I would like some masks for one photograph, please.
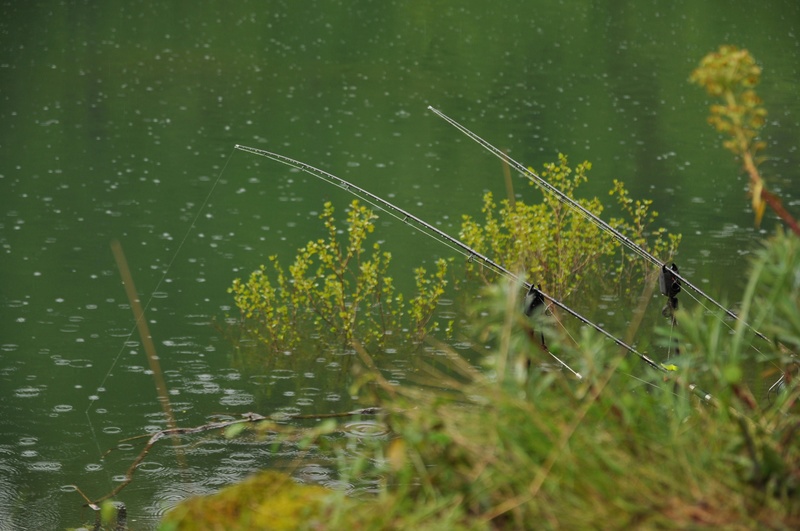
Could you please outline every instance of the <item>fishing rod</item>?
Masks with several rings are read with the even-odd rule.
[[[669,266],[660,260],[605,221],[538,175],[533,171],[512,158],[506,153],[493,145],[464,126],[431,105],[428,109],[463,133],[478,144],[535,183],[542,189],[556,196],[558,200],[570,206],[601,228],[606,231],[631,251],[660,268],[661,274],[660,281],[662,294],[669,298],[669,306],[676,305],[675,296],[680,289],[680,284],[685,285],[723,311],[730,317],[742,323],[759,337],[769,342],[769,339],[742,319],[735,313],[711,297],[679,273],[676,264]]]
[[[534,307],[546,300],[586,325],[599,332],[619,346],[636,355],[653,369],[663,372],[669,372],[670,368],[653,360],[558,300],[542,291],[540,287],[522,279],[517,275],[466,244],[399,207],[366,190],[325,171],[283,155],[256,148],[236,144],[235,149],[262,156],[304,172],[345,190],[426,235],[446,245],[453,250],[466,257],[468,261],[475,261],[499,274],[523,285],[528,291],[525,301],[525,313],[530,314]],[[551,354],[558,361],[566,367],[566,364]],[[708,400],[711,395],[704,394]]]

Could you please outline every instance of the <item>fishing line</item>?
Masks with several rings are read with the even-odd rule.
[[[99,453],[103,455],[90,415],[95,404],[100,398],[99,394],[105,391],[105,384],[119,361],[131,338],[138,329],[139,320],[144,319],[147,311],[160,287],[165,281],[169,272],[192,231],[214,192],[234,153],[234,148],[229,155],[198,210],[168,263],[164,271],[143,308],[141,315],[134,323],[131,329],[123,341],[121,346],[100,384],[96,389],[96,394],[89,396],[89,403],[84,413],[88,421],[92,437],[96,444]]]
[[[562,202],[572,207],[596,225],[604,230],[633,252],[648,261],[662,269],[667,267],[666,263],[661,261],[606,222],[542,178],[533,171],[526,167],[467,128],[434,107],[428,106],[429,110],[450,124],[491,153],[502,160],[538,185],[541,189],[554,195]],[[735,313],[718,302],[677,272],[672,270],[673,276],[681,280],[683,284],[702,296],[731,317],[740,321],[762,339],[769,341],[766,337],[746,322],[740,319]]]
[[[667,360],[668,362],[671,358],[672,349],[673,341],[673,334],[675,326],[675,322],[673,318],[670,327],[670,331],[668,341],[667,356]]]
[[[542,333],[542,338],[540,346],[541,349],[548,354],[558,363],[564,368],[565,368],[574,375],[577,379],[582,380],[583,376],[572,368],[565,362],[555,355],[545,343],[543,332]],[[554,320],[574,342],[574,340],[569,332],[560,321],[555,313],[551,311],[552,303],[543,308],[542,314],[552,316]],[[531,340],[535,340],[535,329],[534,332],[534,336]]]
[[[551,303],[544,309],[545,313],[549,312],[553,319],[569,338],[576,347],[579,345],[577,341],[569,330],[558,317],[558,314],[552,311],[551,308],[554,305]],[[578,373],[576,373],[581,380],[582,376]],[[552,354],[551,352],[551,356],[556,357]],[[549,353],[549,348],[547,350]]]
[[[558,357],[553,354],[549,349],[550,348],[545,347],[545,351],[556,361],[563,367],[573,374],[577,379],[582,380],[583,376],[579,373],[574,370],[567,364]]]
[[[659,390],[664,391],[664,386],[659,386],[653,383],[638,377],[632,374],[620,371],[620,373],[631,378],[631,379],[636,380],[644,384],[652,387]],[[665,391],[677,397],[681,395],[671,390],[668,389]]]

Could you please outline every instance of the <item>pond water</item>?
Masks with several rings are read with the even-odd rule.
[[[238,143],[280,152],[334,172],[456,235],[462,214],[478,214],[484,190],[505,194],[500,163],[425,109],[434,105],[526,164],[539,168],[562,153],[594,164],[584,194],[605,194],[613,178],[624,180],[635,197],[651,197],[665,227],[685,235],[678,260],[685,274],[723,300],[737,301],[746,257],[775,226],[773,218],[753,229],[744,176],[705,121],[709,100],[686,79],[704,54],[727,42],[749,49],[765,70],[759,91],[771,114],[763,135],[769,146],[763,170],[791,210],[800,206],[800,185],[793,177],[800,164],[800,4],[793,0],[767,2],[755,10],[743,4],[715,1],[638,2],[635,7],[613,2],[469,2],[327,1],[305,6],[290,1],[161,3],[111,1],[99,3],[69,1],[15,2],[2,6],[0,169],[0,290],[0,529],[57,529],[94,521],[74,485],[94,499],[118,486],[142,442],[130,440],[104,458],[103,453],[125,439],[166,427],[166,420],[109,245],[115,239],[121,242],[144,305],[177,424],[191,426],[248,412],[328,413],[356,407],[349,393],[350,352],[278,361],[256,368],[237,364],[231,343],[213,325],[236,313],[226,287],[274,254],[284,258],[321,230],[317,217],[327,199],[342,211],[351,198],[344,192],[232,147]],[[370,487],[340,484],[326,458],[286,445],[277,450],[247,435],[228,442],[212,433],[154,448],[121,496],[135,529],[152,529],[161,513],[190,494],[211,492],[264,466],[287,469],[298,479],[349,489]],[[394,254],[398,273],[449,254],[448,249],[382,217],[378,236]],[[383,367],[393,380],[404,381],[410,360],[399,354],[386,357]],[[376,436],[374,425],[353,424],[352,438]],[[517,193],[534,201],[537,193],[518,180]]]

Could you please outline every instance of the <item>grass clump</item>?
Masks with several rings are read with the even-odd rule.
[[[355,344],[362,361],[357,388],[365,401],[381,406],[390,437],[365,439],[355,452],[351,445],[340,462],[340,480],[346,484],[379,484],[377,495],[356,497],[344,492],[318,491],[300,514],[292,503],[286,505],[297,529],[695,529],[796,529],[800,524],[800,390],[796,359],[790,351],[800,344],[800,287],[796,273],[800,264],[800,241],[779,234],[765,245],[752,263],[740,320],[726,326],[713,316],[678,312],[680,340],[685,349],[677,376],[670,381],[586,328],[574,341],[561,335],[547,314],[534,325],[549,328],[550,344],[584,376],[578,380],[565,371],[542,369],[540,344],[529,334],[531,323],[519,311],[519,285],[490,285],[475,312],[485,316],[478,324],[497,338],[482,370],[439,343],[441,362],[418,364],[415,385],[390,383],[375,366],[367,349]],[[227,529],[249,529],[232,525],[262,517],[262,500],[281,500],[284,494],[269,486],[250,502],[236,505],[243,511],[227,519]],[[777,342],[750,348],[754,332],[742,322],[748,319],[755,324],[770,323],[764,330]],[[767,394],[760,382],[783,375],[783,391]],[[697,383],[715,396],[710,402],[699,399],[687,382]],[[203,512],[197,512],[186,521],[204,522]],[[269,503],[265,510],[274,510],[280,503]],[[291,494],[293,485],[281,482]]]
[[[525,340],[527,324],[517,311],[507,312],[519,291],[516,286],[494,287],[484,303],[495,306],[495,320],[483,323],[507,335],[489,355],[490,369],[478,372],[453,351],[446,366],[421,365],[419,387],[388,385],[381,375],[374,372],[360,388],[387,410],[386,420],[395,436],[343,470],[348,482],[367,476],[381,478],[384,487],[376,499],[333,514],[331,521],[338,526],[362,528],[483,529],[685,528],[704,529],[787,529],[800,527],[800,390],[794,381],[796,359],[780,347],[748,348],[752,332],[740,322],[721,328],[702,316],[679,314],[681,339],[686,345],[677,377],[669,381],[587,330],[574,344],[559,338],[564,357],[580,367],[581,381],[562,371],[520,371],[519,357],[533,358],[534,368],[543,356],[536,342]],[[753,264],[742,317],[774,323],[770,332],[793,346],[800,336],[800,310],[796,277],[800,245],[779,235],[765,247]],[[782,393],[759,392],[762,372],[779,367],[786,379]],[[689,382],[698,382],[715,396],[709,404],[690,391]]]

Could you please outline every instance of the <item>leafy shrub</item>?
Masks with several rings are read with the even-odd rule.
[[[562,300],[588,282],[602,283],[608,288],[625,289],[624,280],[641,269],[641,262],[624,260],[624,255],[612,269],[616,272],[615,278],[608,274],[609,260],[621,248],[620,244],[580,212],[554,195],[545,193],[541,203],[530,205],[517,200],[512,204],[507,200],[501,201],[499,208],[491,193],[485,193],[483,209],[484,220],[480,222],[464,215],[460,236],[464,242],[478,251],[491,257],[509,269],[522,272],[534,283],[543,285],[545,291]],[[665,239],[665,228],[650,229],[658,214],[650,209],[652,200],[633,200],[621,181],[615,180],[610,194],[615,196],[626,218],[614,218],[608,223],[636,243],[650,250],[651,254],[671,256],[676,250],[681,237],[672,235]],[[547,163],[540,176],[599,218],[604,210],[600,198],[576,199],[575,193],[581,184],[587,181],[591,164],[585,161],[574,168],[570,167],[566,155],[560,154],[557,163]]]
[[[409,326],[415,339],[419,340],[432,328],[439,325],[429,322],[447,283],[447,260],[438,260],[436,272],[429,275],[423,266],[414,270],[417,294],[406,304],[402,295],[396,292],[392,277],[387,274],[392,255],[375,242],[367,252],[366,238],[374,231],[374,221],[378,216],[354,199],[347,214],[345,233],[347,240],[341,241],[332,203],[326,202],[321,216],[328,236],[310,242],[299,249],[293,263],[285,270],[274,255],[269,258],[274,274],[272,279],[264,264],[244,281],[237,278],[229,289],[242,316],[246,330],[276,352],[294,348],[302,338],[317,337],[348,344],[357,338],[367,342],[383,342],[389,333]]]

